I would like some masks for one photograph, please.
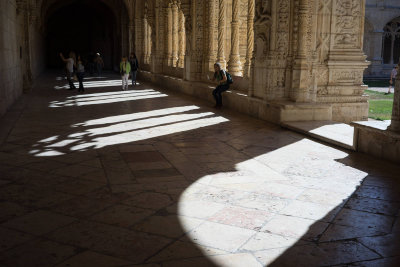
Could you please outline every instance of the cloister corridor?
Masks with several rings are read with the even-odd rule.
[[[226,109],[214,110],[211,103],[173,92],[139,80],[140,85],[127,91],[120,91],[120,76],[107,72],[104,77],[85,80],[86,94],[65,90],[67,83],[57,72],[46,72],[37,79],[31,92],[22,96],[0,121],[0,174],[0,266],[230,266],[400,266],[400,193],[399,166],[376,158],[326,145],[275,125]]]

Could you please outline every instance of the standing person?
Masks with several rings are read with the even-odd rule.
[[[214,69],[215,71],[213,76],[212,81],[217,81],[218,85],[213,91],[212,93],[216,101],[216,105],[213,107],[217,108],[221,108],[222,106],[222,92],[223,92],[229,89],[229,85],[227,76],[227,72],[223,69],[222,68],[220,63],[215,63],[214,65]]]
[[[84,92],[83,81],[85,70],[84,65],[83,63],[80,55],[78,55],[76,65],[77,72],[77,76],[79,83],[79,87],[78,92]]]
[[[390,94],[391,89],[392,85],[394,89],[395,86],[396,78],[398,70],[398,65],[397,65],[392,69],[391,74],[391,75],[389,83],[390,83],[388,91],[386,94]]]
[[[96,55],[95,62],[97,70],[98,76],[100,77],[102,73],[102,70],[104,66],[104,62],[101,56],[100,57],[100,53],[97,53]]]
[[[135,53],[132,52],[130,55],[129,60],[129,62],[131,66],[131,71],[132,85],[134,86],[136,85],[136,81],[137,71],[139,67],[138,60],[135,54]]]
[[[122,90],[126,90],[128,89],[129,79],[128,81],[129,75],[129,74],[131,71],[131,67],[129,61],[127,61],[127,57],[123,57],[120,64],[120,72],[122,79]]]
[[[74,70],[75,58],[75,54],[74,52],[70,52],[68,58],[65,58],[61,52],[60,55],[60,56],[62,60],[66,63],[66,69],[67,79],[70,87],[71,88],[67,90],[71,90],[76,89],[76,88],[72,80]]]

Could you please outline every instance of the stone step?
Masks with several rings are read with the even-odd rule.
[[[318,140],[341,147],[347,149],[355,151],[356,149],[354,143],[354,127],[347,124],[333,121],[296,121],[294,122],[287,122],[281,123],[281,126],[288,129],[310,136]]]

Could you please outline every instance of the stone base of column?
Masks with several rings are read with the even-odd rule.
[[[296,59],[295,62],[293,69],[292,80],[292,87],[290,91],[290,99],[295,102],[310,102],[311,99],[309,94],[310,80],[308,72],[309,72],[309,68],[305,59]]]
[[[390,126],[388,128],[389,131],[400,133],[400,122],[398,121],[396,121],[392,120]]]
[[[236,76],[241,76],[243,75],[242,68],[240,60],[240,55],[238,54],[231,54],[229,60],[227,68],[231,75]]]
[[[219,58],[218,57],[217,62],[220,63],[222,68],[225,69],[226,69],[227,65],[227,63],[225,59],[226,58]]]

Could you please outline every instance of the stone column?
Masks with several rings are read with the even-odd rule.
[[[233,75],[238,76],[242,76],[242,72],[240,59],[239,42],[239,0],[232,0],[232,6],[231,39],[231,51],[229,60],[228,65],[229,72]]]
[[[219,0],[219,6],[218,27],[218,53],[217,58],[218,62],[222,65],[223,68],[226,68],[225,51],[225,9],[226,1],[224,0]]]
[[[400,72],[399,70],[396,79],[396,84],[394,90],[394,96],[392,113],[391,124],[388,128],[388,130],[400,133]],[[400,63],[398,66],[400,67]]]
[[[142,49],[142,45],[141,45],[143,41],[142,38],[142,29],[141,25],[142,19],[141,21],[140,16],[137,11],[135,14],[136,14],[134,26],[135,28],[135,52],[139,60],[141,60],[143,59],[142,53],[143,53]],[[138,9],[137,6],[136,9]],[[144,61],[140,61],[142,62]]]
[[[155,23],[154,31],[155,29],[154,53],[152,53],[152,63],[153,67],[152,68],[154,73],[161,73],[162,71],[163,60],[164,38],[164,27],[162,2],[158,0],[156,1],[155,14],[155,19],[154,17]]]
[[[308,16],[310,11],[308,5],[308,0],[300,0],[298,14],[298,33],[297,52],[294,63],[293,70],[293,86],[292,91],[290,95],[291,99],[296,102],[306,102],[309,100],[308,89],[309,82],[307,60],[307,50],[306,46],[307,38],[307,32]]]
[[[191,69],[190,71],[191,63],[190,65],[192,54],[192,47],[191,42],[193,33],[192,24],[192,2],[182,2],[181,7],[184,18],[185,24],[184,23],[185,31],[185,43],[184,41],[185,51],[184,64],[183,79],[186,80],[190,80],[191,78]]]
[[[171,62],[173,67],[175,67],[177,66],[178,56],[178,24],[179,23],[178,18],[179,20],[178,13],[178,8],[175,0],[174,3],[172,5],[172,57]]]
[[[178,61],[177,66],[181,68],[185,67],[184,66],[185,50],[185,18],[183,13],[180,9],[179,11],[179,30],[178,34],[179,38],[178,49]]]
[[[209,71],[213,71],[213,66],[215,62],[216,58],[216,46],[215,42],[214,35],[216,28],[216,4],[215,0],[209,0],[208,5],[208,53],[206,59],[205,67],[207,72]]]
[[[152,49],[152,42],[151,38],[152,34],[152,29],[149,22],[150,21],[150,17],[148,17],[147,26],[147,57],[147,61],[149,65],[150,63],[150,61]]]
[[[169,51],[169,36],[170,38],[169,31],[169,7],[167,6],[165,7],[164,8],[164,23],[163,27],[164,31],[163,30],[164,40],[164,65],[165,67],[169,65],[169,60],[170,56]]]
[[[247,27],[247,43],[246,56],[246,60],[244,68],[244,78],[250,78],[251,59],[253,55],[254,43],[254,26],[255,0],[248,0],[248,6]]]
[[[143,55],[144,53],[143,59],[143,63],[148,64],[148,54],[149,56],[148,49],[149,51],[148,42],[148,27],[147,16],[145,13],[143,20],[143,44],[142,42],[143,48]]]
[[[172,31],[173,33],[172,24],[172,7],[170,3],[166,9],[166,33],[166,42],[167,60],[167,64],[168,66],[172,66],[173,57],[172,56]]]
[[[129,53],[134,52],[135,49],[134,44],[134,22],[135,21],[131,20],[130,19],[128,27],[129,33]]]

